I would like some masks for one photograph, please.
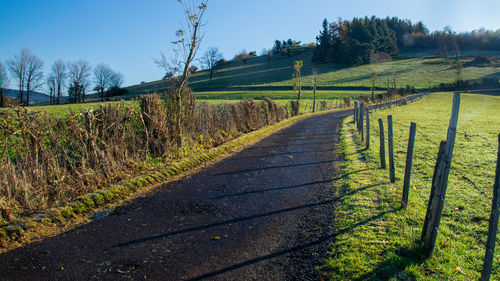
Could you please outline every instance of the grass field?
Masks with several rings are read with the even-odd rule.
[[[496,159],[497,135],[500,131],[500,118],[498,111],[500,100],[498,93],[489,95],[475,94],[462,94],[461,106],[454,155],[444,210],[435,251],[431,259],[424,260],[421,254],[420,237],[430,191],[433,170],[440,140],[445,139],[451,110],[452,93],[438,93],[406,106],[371,112],[371,136],[370,149],[365,150],[350,118],[346,119],[342,131],[342,148],[346,161],[342,164],[345,175],[337,185],[339,200],[335,215],[338,236],[330,251],[330,258],[323,268],[324,272],[334,280],[478,280],[483,263],[488,222],[490,211]],[[387,115],[394,117],[396,184],[389,184],[389,171],[380,169],[378,125],[377,119],[383,118],[387,135]],[[417,122],[417,132],[414,163],[408,209],[400,210],[400,202],[408,136],[410,122]],[[494,262],[492,280],[498,280],[500,276],[499,261],[500,255],[497,250]]]
[[[446,64],[444,59],[437,56],[430,51],[417,53],[403,53],[400,57],[384,62],[352,67],[335,64],[315,64],[311,63],[312,53],[311,49],[304,49],[292,57],[280,56],[273,56],[268,60],[266,56],[257,57],[246,62],[232,62],[228,63],[216,73],[210,87],[208,71],[201,71],[192,75],[190,84],[198,95],[202,95],[206,92],[228,91],[245,93],[263,91],[285,91],[292,93],[292,85],[293,61],[298,60],[303,60],[304,64],[302,71],[304,89],[311,89],[313,72],[318,73],[318,87],[326,87],[330,90],[342,90],[347,91],[362,87],[370,88],[370,76],[372,72],[378,73],[376,86],[383,89],[387,86],[388,78],[391,87],[393,83],[393,73],[397,72],[396,79],[397,87],[403,87],[407,85],[414,86],[418,89],[427,89],[428,87],[455,81],[456,77],[451,64]],[[462,79],[469,80],[481,79],[487,77],[500,77],[498,70],[500,66],[500,52],[490,52],[486,54],[492,58],[492,63],[488,65],[475,65],[471,63],[475,55],[480,52],[469,51],[463,53],[464,65]],[[165,82],[160,80],[126,88],[130,91],[129,96],[133,96],[143,92],[154,91],[165,86]]]
[[[394,73],[396,73],[396,87],[413,86],[421,90],[444,83],[452,83],[456,78],[453,67],[431,51],[414,53],[403,53],[398,57],[388,61],[359,66],[351,67],[335,64],[315,64],[311,63],[312,49],[304,48],[297,50],[292,57],[277,55],[272,57],[262,56],[251,59],[246,62],[228,62],[215,73],[212,83],[209,82],[209,73],[201,70],[190,77],[190,85],[193,89],[198,100],[216,102],[239,100],[250,98],[261,100],[266,97],[276,100],[294,100],[297,94],[293,89],[292,84],[293,62],[300,59],[305,63],[302,70],[303,100],[312,99],[313,72],[318,73],[317,88],[317,98],[321,100],[335,100],[347,97],[356,99],[363,95],[370,95],[370,73],[377,73],[376,85],[378,89],[377,93],[382,92],[387,86],[394,87]],[[485,78],[500,77],[500,52],[480,53],[490,57],[491,63],[487,65],[474,65],[472,61],[474,56],[480,52],[469,51],[462,54],[465,63],[462,75],[463,80],[479,80]],[[110,98],[111,101],[132,100],[143,94],[162,92],[169,84],[164,80],[159,80],[132,86],[126,88],[129,92],[124,95]],[[78,105],[72,106],[74,112],[78,112],[83,108],[96,108],[100,100],[99,96],[94,94],[86,97],[87,105]],[[61,112],[60,108],[52,109],[46,109],[48,113]],[[67,105],[63,112],[69,112]]]
[[[97,109],[104,104],[111,104],[120,102],[124,102],[128,104],[134,104],[134,108],[140,111],[140,102],[135,99],[134,100],[122,101],[98,102],[74,104],[67,104],[47,106],[33,106],[28,109],[43,113],[45,112],[50,116],[57,117],[61,117],[73,114],[77,114],[84,110],[93,110]],[[221,96],[218,98],[206,98],[206,96],[202,96],[201,98],[197,98],[197,103],[205,102],[210,104],[229,103],[235,103],[240,101],[243,99],[253,98],[257,100],[262,100],[270,95],[257,96],[236,96],[236,98],[232,97],[225,99],[226,96]],[[329,99],[327,94],[318,93],[317,98],[317,102],[326,101],[328,105],[334,106],[340,103],[344,97],[348,97],[355,100],[364,94],[362,92],[352,93],[352,95],[338,92],[340,93],[335,93],[335,99]],[[305,92],[300,106],[300,112],[310,112],[312,104],[312,93]],[[281,99],[273,100],[279,105],[284,106],[288,105],[290,108],[290,101],[296,100],[296,97],[291,97],[293,95],[283,94]]]

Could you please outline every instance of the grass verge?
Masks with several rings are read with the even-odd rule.
[[[478,280],[483,262],[491,201],[496,159],[496,139],[500,129],[499,117],[496,112],[500,105],[500,97],[477,94],[462,94],[462,100],[454,155],[444,210],[435,251],[431,259],[422,258],[420,239],[439,141],[445,138],[451,110],[452,93],[438,93],[406,106],[371,112],[371,133],[370,149],[366,149],[350,117],[344,120],[340,146],[346,160],[342,164],[344,173],[338,184],[339,201],[336,209],[335,218],[338,235],[330,250],[330,257],[321,270],[333,280]],[[393,184],[389,183],[389,170],[380,169],[378,124],[377,119],[383,119],[387,131],[387,115],[392,115],[394,119],[395,164],[397,181]],[[413,171],[408,209],[402,210],[400,205],[410,122],[417,122],[417,133]],[[496,252],[491,280],[500,278],[500,255]]]

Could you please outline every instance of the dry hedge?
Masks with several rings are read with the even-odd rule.
[[[0,221],[9,222],[13,213],[28,212],[45,208],[85,193],[91,192],[102,186],[119,180],[141,163],[151,158],[166,160],[180,150],[176,146],[176,134],[173,122],[175,114],[172,110],[172,101],[169,95],[162,96],[155,94],[141,97],[139,111],[134,105],[123,102],[104,106],[92,111],[86,111],[63,118],[51,118],[46,114],[34,112],[18,107],[0,112]],[[182,128],[184,143],[190,145],[215,146],[241,134],[273,124],[289,117],[286,109],[278,106],[268,98],[259,103],[251,99],[237,103],[210,105],[206,103],[195,103],[193,98],[185,107]]]

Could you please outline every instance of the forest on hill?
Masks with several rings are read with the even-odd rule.
[[[482,29],[469,32],[457,33],[448,26],[441,31],[430,32],[421,21],[415,24],[408,20],[404,20],[396,17],[383,19],[374,17],[354,18],[350,20],[339,19],[333,22],[323,21],[323,29],[317,37],[317,46],[314,51],[313,61],[320,63],[338,63],[350,65],[358,65],[376,62],[398,55],[401,50],[414,50],[437,49],[445,55],[448,61],[449,56],[459,57],[460,50],[500,50],[500,30],[494,31]]]

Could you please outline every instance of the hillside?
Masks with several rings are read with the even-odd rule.
[[[360,66],[349,66],[338,64],[324,64],[312,63],[313,48],[296,48],[290,57],[281,54],[270,57],[264,56],[256,57],[245,62],[230,61],[221,66],[214,75],[210,84],[208,71],[200,71],[191,75],[190,84],[194,91],[198,100],[211,102],[234,101],[250,98],[261,100],[267,97],[283,102],[296,98],[296,94],[292,86],[293,61],[302,60],[304,64],[302,71],[302,98],[306,100],[312,100],[313,72],[318,73],[317,88],[317,98],[322,100],[341,99],[345,97],[357,98],[361,96],[370,94],[370,77],[373,72],[377,73],[376,82],[376,88],[378,92],[385,91],[389,87],[401,87],[412,86],[421,91],[425,91],[432,87],[436,87],[443,83],[453,83],[456,79],[455,70],[451,64],[446,64],[444,58],[437,52],[432,50],[415,52],[403,52],[398,57],[387,60]],[[461,75],[462,79],[480,83],[484,78],[493,78],[500,79],[500,51],[465,51],[460,54],[464,62],[464,67]],[[136,99],[140,95],[163,91],[169,84],[168,80],[159,80],[126,87],[127,93],[123,95],[109,98],[109,101],[128,100]],[[474,62],[474,58],[479,55],[487,57],[490,62],[486,64],[478,64]],[[100,97],[96,94],[86,96],[86,102],[100,102]]]
[[[30,103],[35,103],[48,102],[50,98],[49,96],[45,94],[40,92],[33,91],[31,92],[30,93]],[[17,100],[19,96],[19,91],[17,90],[9,89],[5,89],[4,92],[4,96]],[[25,98],[24,96],[23,99]]]
[[[456,75],[451,64],[446,64],[443,58],[431,51],[423,52],[403,53],[399,57],[389,60],[365,65],[350,67],[338,64],[315,64],[311,63],[312,49],[303,48],[298,50],[291,57],[276,55],[269,58],[262,56],[243,62],[230,62],[223,65],[215,74],[211,86],[209,82],[209,74],[206,70],[191,75],[190,84],[199,99],[238,99],[251,97],[260,99],[264,96],[269,96],[274,99],[288,99],[295,95],[292,90],[292,65],[294,60],[301,60],[305,63],[302,72],[302,80],[303,90],[311,90],[313,84],[312,79],[314,70],[318,73],[318,90],[328,97],[334,98],[336,94],[353,92],[358,95],[365,91],[369,91],[371,73],[377,73],[376,87],[383,91],[388,85],[392,88],[394,81],[394,73],[396,73],[396,87],[403,87],[410,85],[422,90],[437,86],[441,83],[451,83],[456,80]],[[479,81],[484,78],[500,78],[498,70],[500,66],[500,52],[469,51],[461,53],[464,63],[462,79],[466,80]],[[168,85],[168,81],[161,80],[128,87],[129,93],[120,98],[130,98],[138,95],[162,90]],[[490,57],[490,63],[485,65],[478,65],[473,63],[474,57],[479,54]]]

